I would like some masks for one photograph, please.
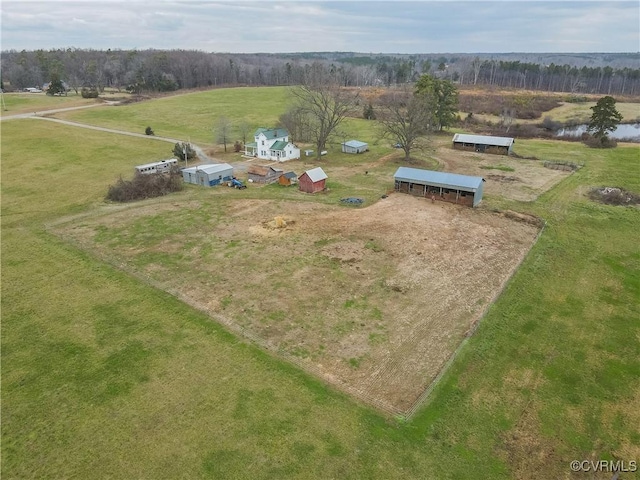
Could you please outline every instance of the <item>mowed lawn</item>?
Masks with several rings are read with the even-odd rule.
[[[536,246],[432,395],[430,402],[410,422],[386,418],[229,334],[202,313],[71,246],[45,231],[45,223],[102,205],[107,186],[121,174],[129,175],[132,159],[166,158],[166,144],[85,130],[32,119],[2,123],[2,478],[354,478],[540,478],[569,478],[572,459],[640,459],[640,331],[637,299],[640,293],[640,255],[637,248],[640,214],[639,209],[598,205],[583,196],[591,186],[613,185],[640,192],[637,145],[604,151],[590,150],[576,143],[519,141],[518,154],[544,158],[581,157],[586,166],[531,204],[488,199],[487,207],[499,206],[542,216],[549,224]],[[176,204],[207,192],[190,189],[175,195]],[[132,107],[132,117],[147,118]]]

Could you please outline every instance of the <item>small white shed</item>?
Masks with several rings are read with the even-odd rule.
[[[349,153],[354,154],[363,153],[368,151],[368,144],[357,140],[351,140],[341,144],[343,153]]]

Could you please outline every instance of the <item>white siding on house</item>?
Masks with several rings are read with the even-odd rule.
[[[287,131],[283,129],[272,130],[268,130],[268,132],[273,132],[273,137],[265,135],[264,131],[257,132],[254,136],[256,147],[256,156],[261,159],[276,161],[283,161],[300,158],[300,150],[293,144],[289,140],[289,135]],[[279,149],[273,149],[274,145],[279,143]],[[282,133],[281,136],[277,134]],[[284,142],[284,146],[281,145]]]

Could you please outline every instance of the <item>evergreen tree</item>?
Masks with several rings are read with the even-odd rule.
[[[47,95],[66,94],[66,90],[58,74],[54,73],[51,77],[51,81],[49,87],[47,91]]]
[[[431,98],[431,105],[433,105],[433,116],[434,126],[437,130],[441,130],[445,127],[453,126],[457,118],[458,106],[458,91],[454,84],[449,80],[433,78],[433,76],[424,74],[420,77],[416,84],[415,95],[427,96]]]
[[[617,110],[615,106],[615,99],[610,96],[605,96],[599,100],[595,106],[591,107],[593,113],[587,130],[593,133],[594,137],[600,140],[600,143],[603,144],[607,142],[607,133],[614,131],[622,119],[622,115]]]
[[[368,104],[368,105],[364,107],[363,118],[369,120],[375,120],[376,118],[375,112],[373,107],[371,103]]]
[[[185,151],[186,153],[186,159],[189,160],[193,159],[196,155],[193,149],[190,144],[186,143],[182,143],[178,142],[180,143],[176,143],[173,149],[173,155],[177,158],[183,161],[185,160]]]

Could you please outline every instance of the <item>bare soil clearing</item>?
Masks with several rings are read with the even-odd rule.
[[[486,154],[455,150],[448,145],[438,147],[436,151],[437,158],[444,166],[442,170],[457,173],[485,178],[484,195],[502,196],[508,199],[523,201],[533,201],[541,194],[550,189],[568,176],[571,172],[546,168],[541,160],[520,159],[509,156]]]
[[[267,200],[229,200],[216,197],[215,202],[192,202],[177,208],[174,203],[160,200],[137,209],[126,209],[57,226],[55,231],[79,245],[173,293],[229,327],[366,402],[395,413],[406,412],[425,390],[528,252],[539,230],[523,219],[396,194],[369,207],[359,209],[335,207],[307,202],[286,202]]]
[[[598,188],[595,188],[590,191],[588,195],[590,199],[606,204],[613,205],[636,205],[640,204],[640,194],[634,193],[618,187],[602,187]]]

